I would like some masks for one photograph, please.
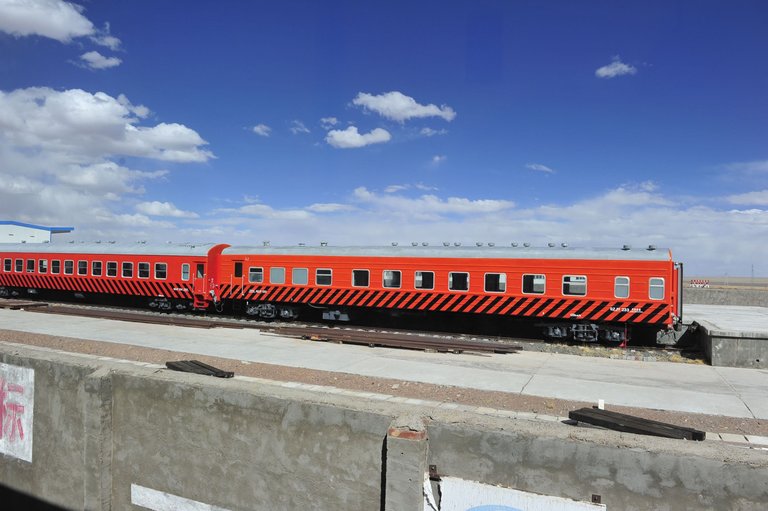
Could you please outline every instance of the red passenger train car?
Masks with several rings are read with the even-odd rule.
[[[682,266],[674,262],[669,250],[631,250],[626,247],[616,250],[479,246],[475,247],[432,247],[419,245],[406,247],[361,248],[309,247],[227,247],[222,251],[219,263],[217,297],[250,314],[266,318],[295,318],[307,308],[321,308],[325,319],[345,320],[357,312],[373,310],[394,313],[443,314],[527,319],[539,323],[547,337],[595,341],[623,342],[635,329],[650,329],[663,333],[679,326],[682,315],[681,285]]]
[[[215,288],[218,255],[226,245],[164,245],[96,243],[71,243],[67,244],[0,244],[0,296],[32,296],[88,298],[103,302],[147,305],[164,310],[207,309],[212,302],[211,290]]]
[[[667,250],[589,249],[476,246],[334,247],[232,247],[228,245],[125,245],[101,244],[0,245],[0,296],[69,296],[147,305],[161,309],[234,310],[262,318],[294,319],[319,310],[324,319],[341,321],[372,312],[394,315],[410,314],[432,317],[516,318],[539,325],[547,337],[591,341],[623,342],[638,330],[655,331],[661,338],[679,328],[682,315],[682,268]]]

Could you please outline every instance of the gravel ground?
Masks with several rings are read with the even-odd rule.
[[[328,386],[358,391],[382,393],[397,396],[523,412],[528,412],[567,417],[569,411],[594,404],[500,392],[486,391],[450,386],[428,384],[391,379],[378,378],[249,362],[119,344],[0,330],[0,341],[4,341],[51,348],[69,352],[82,353],[128,360],[163,364],[168,361],[196,359],[239,375]],[[732,433],[768,436],[768,421],[708,415],[614,406],[610,410],[716,433]],[[638,351],[596,347],[572,346],[524,341],[519,343],[525,350],[534,349],[563,353],[620,358],[634,357],[643,360],[673,360],[676,355],[683,361],[690,361],[677,353],[664,350]],[[702,363],[693,358],[694,363]]]

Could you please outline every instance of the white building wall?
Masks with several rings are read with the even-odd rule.
[[[51,231],[44,229],[37,229],[32,227],[7,224],[0,224],[0,243],[41,243],[50,242],[51,238]]]

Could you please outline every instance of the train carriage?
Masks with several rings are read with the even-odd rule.
[[[0,244],[0,296],[16,296],[27,297],[37,295],[48,297],[83,298],[102,302],[139,304],[166,310],[175,309],[208,308],[212,301],[211,291],[215,289],[216,273],[216,257],[226,245],[165,245],[101,243],[72,243],[68,244]]]
[[[664,333],[678,326],[682,315],[680,280],[683,272],[667,250],[591,249],[508,247],[435,247],[421,246],[399,247],[266,247],[227,247],[221,253],[217,297],[234,308],[262,318],[296,318],[307,308],[322,309],[324,319],[348,320],[352,315],[368,311],[520,318],[538,322],[547,337],[595,341],[623,342],[634,329],[650,329]]]

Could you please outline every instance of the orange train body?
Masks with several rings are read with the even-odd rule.
[[[682,316],[681,293],[682,265],[674,262],[669,251],[509,247],[231,247],[225,244],[194,246],[169,245],[165,246],[93,244],[0,246],[0,295],[29,294],[50,292],[128,298],[162,308],[237,309],[259,317],[292,319],[301,316],[307,308],[320,309],[326,319],[345,320],[364,310],[383,313],[446,314],[527,319],[540,322],[549,337],[568,337],[585,340],[623,341],[632,326],[668,330],[678,327]]]

